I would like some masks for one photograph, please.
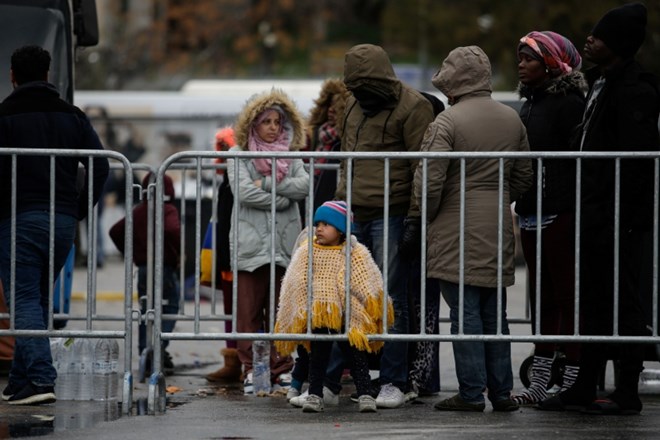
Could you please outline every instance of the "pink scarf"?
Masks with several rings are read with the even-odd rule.
[[[265,115],[266,111],[274,110],[272,107],[261,112],[252,125],[250,131],[248,138],[248,147],[249,151],[266,152],[270,152],[289,151],[289,137],[287,131],[283,128],[278,137],[273,143],[268,143],[262,140],[256,133],[255,127]],[[272,171],[271,158],[256,158],[253,162],[258,172],[265,176],[270,176]],[[276,159],[276,182],[279,183],[287,175],[291,159]],[[284,127],[286,122],[285,115],[279,109],[275,109],[282,116],[282,122],[281,126]]]

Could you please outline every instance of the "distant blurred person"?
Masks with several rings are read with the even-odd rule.
[[[4,154],[0,159],[0,277],[8,307],[14,302],[16,330],[47,330],[49,303],[49,271],[51,263],[55,274],[60,272],[73,245],[77,222],[87,216],[89,197],[93,205],[98,202],[109,171],[108,159],[100,157],[91,158],[83,156],[55,156],[55,174],[51,175],[51,159],[47,156],[18,156],[16,160],[16,174],[12,174],[13,158]],[[0,105],[0,148],[73,149],[84,151],[101,151],[103,147],[87,116],[79,109],[60,98],[58,90],[48,81],[51,58],[49,52],[38,46],[28,45],[15,50],[11,57],[10,77],[14,90]],[[51,403],[56,401],[54,390],[57,373],[53,365],[48,337],[17,337],[8,386],[2,391],[2,399],[13,405],[26,405]],[[54,183],[54,225],[50,222],[51,178]],[[11,279],[11,248],[15,249],[15,281]],[[84,166],[82,190],[77,189],[79,164]],[[12,202],[16,203],[16,218],[12,220]],[[93,182],[87,181],[93,166]],[[12,223],[15,219],[15,237],[12,237]],[[16,184],[16,197],[12,193],[12,184]],[[54,227],[54,238],[50,234],[50,228]],[[13,289],[16,297],[10,297]],[[51,238],[54,247],[50,248]]]
[[[327,79],[322,85],[319,97],[314,101],[315,105],[312,109],[307,124],[307,147],[308,151],[323,152],[341,151],[341,136],[343,121],[343,116],[347,100],[350,94],[341,79]],[[334,198],[337,182],[337,174],[336,170],[316,168],[314,176],[314,211],[325,202]],[[322,158],[315,160],[315,165],[338,163],[340,161]]]
[[[164,187],[163,228],[164,232],[162,278],[162,314],[177,315],[179,310],[179,279],[178,270],[180,263],[180,241],[181,233],[180,214],[174,203],[175,191],[173,181],[168,175],[164,175],[163,180]],[[150,293],[147,288],[149,284],[148,251],[149,242],[155,239],[148,236],[148,219],[151,199],[145,195],[140,203],[133,208],[133,261],[137,269],[138,280],[137,287],[141,313],[145,314],[147,310],[147,298]],[[110,228],[109,235],[118,250],[123,254],[125,249],[126,220],[125,216]],[[151,341],[147,341],[147,331],[146,324],[143,319],[138,326],[138,353],[145,354],[144,350],[151,347]],[[169,344],[169,340],[162,340],[163,371],[167,374],[172,374],[174,370],[173,358],[166,349]],[[154,183],[155,176],[150,172],[143,177],[142,185],[143,191],[147,192],[150,184]],[[162,323],[162,332],[168,333],[173,331],[176,320],[164,319]]]
[[[231,218],[234,200],[230,185],[224,169],[217,168],[216,175],[220,182],[218,186],[218,198],[215,223],[210,223],[205,238],[205,247],[202,251],[201,283],[210,287],[212,283],[214,272],[216,282],[222,292],[224,313],[229,315],[233,313],[232,286],[233,274],[230,263],[230,236]],[[237,340],[226,340],[226,348],[221,349],[220,353],[224,361],[221,368],[205,376],[206,380],[210,382],[231,383],[239,381],[243,372],[237,349]],[[214,147],[216,151],[227,151],[236,145],[234,129],[230,127],[224,127],[216,131]],[[225,320],[225,332],[229,334],[232,330],[231,320]],[[213,267],[213,231],[215,227],[215,267]],[[225,159],[217,158],[215,163],[224,163]]]

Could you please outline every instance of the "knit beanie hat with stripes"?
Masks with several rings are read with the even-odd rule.
[[[348,213],[348,209],[346,203],[343,201],[327,201],[317,208],[313,220],[314,225],[321,221],[333,226],[340,232],[346,236],[346,217]],[[353,217],[351,212],[350,217],[351,224],[353,221]]]

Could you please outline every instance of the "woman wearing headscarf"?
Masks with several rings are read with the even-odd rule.
[[[232,218],[230,234],[230,255],[237,254],[237,333],[269,332],[269,317],[271,287],[275,294],[274,304],[277,304],[282,277],[290,261],[295,241],[301,230],[301,224],[298,203],[307,196],[309,187],[309,176],[301,159],[279,158],[279,153],[302,148],[304,141],[304,121],[293,101],[281,90],[274,89],[251,98],[240,113],[235,126],[236,146],[228,151],[268,152],[272,157],[227,159],[227,175],[231,190],[238,202],[238,210]],[[290,371],[294,363],[289,356],[281,357],[271,346],[271,380],[285,387],[290,383]],[[252,345],[250,340],[242,340],[237,343],[239,358],[244,368],[244,393],[249,394],[252,390]],[[275,263],[275,280],[271,286],[270,265]],[[275,218],[272,218],[272,203],[275,204]],[[236,244],[233,239],[235,233],[239,237]],[[275,190],[274,200],[271,191],[274,186]],[[275,237],[274,242],[271,237],[271,229]]]
[[[522,247],[528,269],[533,332],[545,335],[569,335],[574,333],[574,287],[575,260],[574,255],[575,231],[575,161],[571,159],[543,159],[540,171],[535,163],[533,186],[516,201],[515,210],[519,217]],[[573,44],[563,36],[549,31],[540,32],[534,31],[521,38],[517,49],[518,55],[519,90],[521,97],[526,98],[519,114],[526,128],[531,151],[568,151],[571,139],[581,121],[585,103],[586,82],[580,72],[581,58]],[[555,343],[536,343],[534,351],[530,387],[512,398],[520,405],[534,404],[546,399],[556,348]],[[568,389],[574,382],[578,372],[579,348],[577,344],[566,344],[563,348],[566,358],[562,389]],[[541,228],[540,268],[537,265],[537,228]],[[537,197],[541,196],[541,217],[537,216]],[[539,170],[542,174],[540,193],[536,186]],[[540,311],[540,329],[536,325],[537,306]],[[537,292],[537,276],[540,272],[540,288]]]

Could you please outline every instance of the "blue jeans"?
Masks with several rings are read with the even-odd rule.
[[[509,398],[513,383],[510,342],[458,341],[452,343],[453,348],[460,396],[464,401],[471,403],[480,403],[484,401],[483,391],[488,388],[488,397],[491,403]],[[464,335],[488,335],[497,333],[497,289],[464,285]],[[459,284],[439,280],[443,297],[450,308],[451,334],[458,334],[459,308]],[[502,334],[510,334],[506,314],[506,289],[502,291]]]
[[[162,293],[163,297],[162,304],[162,314],[167,315],[171,314],[176,315],[179,311],[179,288],[178,273],[176,269],[167,266],[163,266],[163,278]],[[147,279],[147,266],[138,266],[138,280],[137,289],[140,300],[141,312],[143,315],[146,311]],[[147,338],[146,323],[140,322],[138,329],[138,347],[140,355],[147,346]],[[173,331],[176,321],[163,319],[161,329],[163,333],[168,333]],[[162,340],[162,349],[166,348],[169,344],[169,340]]]
[[[389,217],[388,252],[387,266],[388,270],[388,292],[393,304],[395,318],[393,323],[388,323],[390,334],[408,334],[409,328],[408,293],[407,286],[410,266],[409,262],[399,256],[398,249],[398,244],[404,228],[403,223],[405,215]],[[408,341],[389,341],[384,344],[382,352],[380,368],[380,384],[386,384],[391,383],[404,391],[407,387],[408,373],[408,363],[407,359]],[[383,233],[385,223],[383,218],[371,221],[363,222],[355,222],[355,237],[370,250],[374,259],[382,272],[384,259],[384,237]]]
[[[15,291],[15,329],[20,330],[47,330],[49,307],[48,301],[49,287],[49,213],[45,211],[28,211],[17,214],[15,245],[16,250]],[[9,377],[9,382],[20,387],[25,386],[28,382],[41,387],[54,386],[57,374],[52,362],[49,339],[45,337],[16,337],[14,357]],[[73,217],[61,214],[55,214],[54,260],[54,271],[55,277],[59,273],[65,262],[74,240],[77,220]],[[10,305],[10,277],[11,223],[8,219],[0,221],[0,278],[3,284],[8,308]]]

